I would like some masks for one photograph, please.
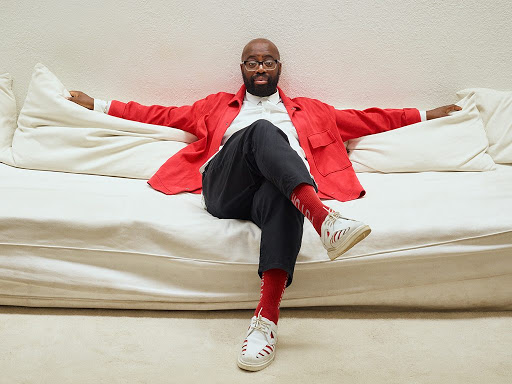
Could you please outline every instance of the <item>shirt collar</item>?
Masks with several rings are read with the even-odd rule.
[[[267,97],[262,97],[256,96],[246,91],[244,101],[247,101],[251,103],[251,104],[258,105],[258,103],[265,101],[267,101],[274,105],[277,105],[281,100],[278,89],[277,91],[273,94]]]

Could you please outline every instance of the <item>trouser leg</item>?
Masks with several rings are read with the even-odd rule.
[[[290,275],[288,286],[291,282],[293,271],[289,262],[285,263],[279,257],[295,262],[302,238],[302,230],[303,218],[290,201],[289,197],[296,186],[303,183],[316,186],[300,157],[290,146],[286,136],[283,132],[266,120],[259,120],[237,133],[230,138],[222,149],[211,161],[203,175],[203,193],[208,211],[213,215],[220,218],[233,218],[251,220],[262,228],[262,238],[260,259],[264,261],[259,268],[272,268],[273,260],[279,264],[285,264]],[[277,209],[259,210],[258,205],[272,207],[271,201],[279,201]],[[291,237],[288,232],[297,231],[297,217],[300,217],[300,232]],[[273,235],[267,234],[267,226],[277,233]],[[289,205],[292,209],[280,208],[281,205]],[[270,218],[274,216],[284,216],[279,220]],[[260,276],[264,270],[258,269]],[[258,193],[263,185],[262,192]],[[294,223],[289,225],[288,220]]]
[[[295,207],[291,201],[287,198],[271,183],[267,181],[263,183],[254,196],[253,204],[251,214],[251,220],[261,228],[260,256],[258,272],[260,278],[264,272],[270,269],[281,269],[287,271],[288,277],[286,287],[292,283],[294,269],[302,241],[304,217]]]

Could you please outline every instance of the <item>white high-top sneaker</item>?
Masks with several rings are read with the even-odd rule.
[[[275,356],[277,340],[277,326],[273,321],[261,316],[261,308],[257,317],[253,315],[247,334],[246,338],[243,343],[242,348],[237,361],[238,365],[241,369],[252,371],[258,371],[263,369],[270,365]]]
[[[321,227],[321,239],[325,249],[327,250],[329,257],[332,261],[347,251],[370,234],[371,230],[369,226],[361,222],[343,217],[337,212],[333,211],[328,214]]]

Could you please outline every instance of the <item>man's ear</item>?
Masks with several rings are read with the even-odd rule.
[[[244,64],[242,62],[240,65],[240,67],[242,78],[245,82]]]

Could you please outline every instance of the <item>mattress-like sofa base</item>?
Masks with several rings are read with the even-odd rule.
[[[259,300],[260,282],[257,273],[260,230],[252,223],[239,220],[220,220],[210,215],[201,207],[200,196],[189,194],[168,196],[155,192],[142,180],[24,170],[0,165],[2,201],[0,208],[0,305],[100,308],[169,309],[194,310],[253,308]],[[337,260],[330,262],[311,224],[306,220],[302,245],[295,271],[294,282],[285,292],[282,306],[345,306],[416,309],[473,309],[512,310],[512,216],[508,210],[512,205],[512,166],[499,166],[497,171],[480,173],[364,174],[359,175],[368,192],[365,198],[346,203],[326,202],[347,215],[367,222],[372,228],[372,234]]]
[[[509,232],[477,239],[465,240],[457,244],[447,244],[368,257],[322,262],[305,263],[297,266],[295,283],[286,290],[281,307],[334,306],[350,306],[380,308],[445,310],[461,309],[512,310],[512,246]],[[19,256],[11,258],[11,266],[24,265],[23,278],[15,277],[16,271],[12,271],[13,279],[3,278],[0,305],[39,307],[108,308],[131,309],[196,310],[241,309],[254,308],[259,298],[259,281],[255,275],[254,265],[225,265],[214,263],[198,268],[197,263],[182,259],[146,258],[121,254],[97,261],[92,269],[88,261],[71,252],[67,257],[53,249],[53,257],[49,259]],[[207,282],[202,282],[206,269],[208,276]],[[137,276],[133,276],[133,271],[138,271]],[[201,300],[192,300],[193,295]],[[2,266],[5,273],[6,262]]]

